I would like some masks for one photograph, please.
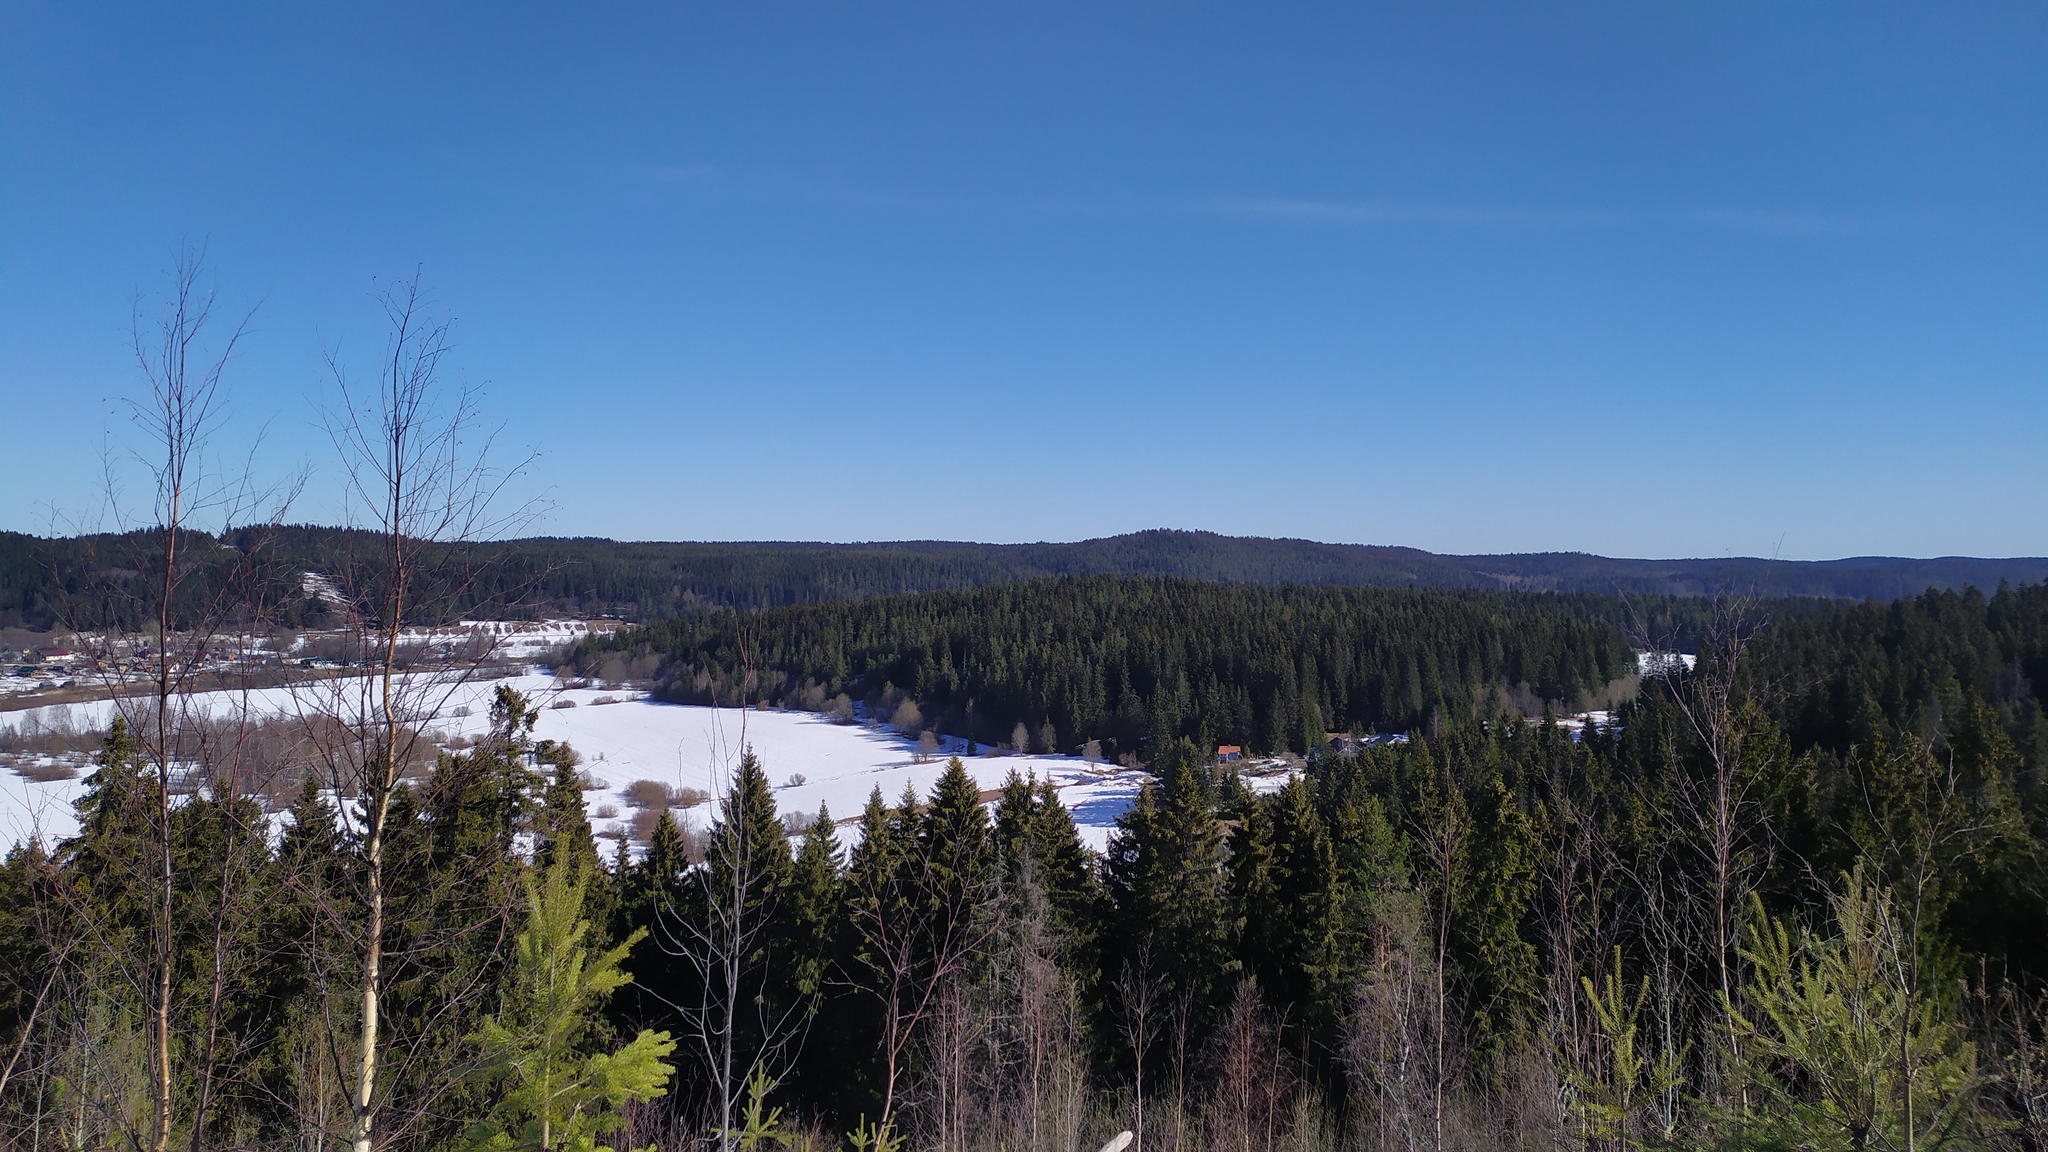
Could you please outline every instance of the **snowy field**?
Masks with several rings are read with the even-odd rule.
[[[565,689],[551,675],[531,674],[508,681],[541,707],[535,736],[567,743],[581,756],[581,772],[596,786],[584,796],[598,833],[624,831],[633,814],[625,788],[642,779],[714,794],[749,745],[763,763],[781,811],[813,814],[825,803],[845,838],[874,788],[892,805],[908,785],[924,797],[944,770],[948,753],[965,753],[956,740],[934,760],[917,763],[917,743],[886,729],[836,724],[816,714],[662,704],[612,688]],[[1055,783],[1090,847],[1100,850],[1145,779],[1143,774],[1072,757],[1036,755],[975,755],[963,761],[985,794],[999,789],[1012,771]],[[17,772],[0,769],[0,844],[16,844],[27,836],[64,837],[77,830],[71,807],[84,790],[83,777],[35,783]],[[442,740],[481,734],[488,725],[489,705],[499,681],[477,681],[432,692],[435,717],[423,726]],[[237,715],[245,706],[252,715],[286,716],[335,704],[301,687],[195,697],[195,707],[217,717]],[[82,732],[103,729],[116,713],[112,700],[0,714],[0,723]],[[709,807],[677,812],[678,817],[701,825]]]

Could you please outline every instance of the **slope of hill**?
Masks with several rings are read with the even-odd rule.
[[[1979,559],[1862,557],[1828,561],[1774,561],[1752,558],[1641,560],[1563,553],[1456,556],[1404,548],[1154,530],[1070,543],[994,544],[924,541],[841,544],[796,542],[620,542],[607,539],[538,537],[470,546],[466,569],[486,569],[450,607],[457,612],[612,614],[645,621],[701,607],[762,607],[974,587],[1044,576],[1117,574],[1167,576],[1235,583],[1402,587],[1407,586],[1684,596],[1740,591],[1770,596],[1895,599],[1928,590],[2048,580],[2048,558]],[[125,572],[141,536],[56,539],[0,532],[0,627],[46,628],[65,614],[59,606],[94,608],[80,571]],[[301,572],[333,573],[374,550],[364,536],[341,529],[291,526],[271,531],[263,545],[280,591],[294,592]],[[264,534],[240,530],[222,544],[251,548]]]

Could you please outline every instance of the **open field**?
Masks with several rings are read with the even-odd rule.
[[[585,797],[599,835],[627,835],[644,798],[632,785],[651,780],[685,796],[690,790],[713,795],[746,746],[761,757],[782,812],[814,815],[823,803],[841,826],[851,823],[876,787],[893,804],[907,786],[926,794],[945,766],[945,756],[966,751],[963,741],[949,740],[935,759],[921,759],[918,743],[884,727],[835,723],[820,714],[663,704],[619,689],[565,687],[551,675],[533,672],[503,680],[479,679],[449,685],[433,695],[434,715],[424,723],[430,738],[445,745],[481,735],[488,725],[489,703],[499,683],[509,683],[540,703],[536,736],[567,743],[578,752],[592,788]],[[1099,850],[1145,779],[1143,773],[1065,755],[967,755],[964,763],[985,792],[999,789],[1012,771],[1055,782],[1089,846]],[[12,845],[30,835],[61,839],[77,830],[71,807],[84,791],[89,755],[78,752],[65,756],[23,756],[0,768],[0,840]],[[322,682],[200,694],[192,697],[194,712],[214,718],[282,719],[347,705],[335,695],[353,682],[332,677]],[[0,722],[16,729],[83,736],[103,730],[133,702],[100,697],[22,710]],[[709,808],[679,810],[686,823],[701,824]]]

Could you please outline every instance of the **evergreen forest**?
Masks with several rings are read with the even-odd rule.
[[[1152,775],[1101,855],[1084,848],[1056,789],[1022,776],[984,796],[956,761],[928,792],[871,796],[861,812],[778,812],[769,779],[788,769],[743,753],[701,826],[664,817],[633,852],[593,838],[573,748],[534,738],[533,702],[500,690],[488,737],[460,749],[423,749],[396,723],[313,725],[305,785],[273,824],[217,735],[183,745],[162,710],[106,734],[72,840],[15,847],[0,870],[0,1143],[25,1149],[490,1148],[1090,1149],[1127,1128],[1142,1149],[1940,1149],[2037,1147],[2048,1131],[2048,886],[2042,846],[2048,833],[2048,586],[1931,592],[1768,619],[1737,599],[1704,600],[1696,661],[1640,678],[1622,633],[1564,597],[1506,593],[1278,588],[1098,576],[665,622],[579,658],[651,652],[666,694],[825,709],[852,692],[979,732],[1050,725],[1057,747],[1094,740]],[[1284,779],[1250,780],[1213,754],[1230,741],[1296,757]],[[1570,732],[1546,714],[1612,692],[1610,720]],[[1347,727],[1410,737],[1362,746],[1323,738]],[[355,787],[322,788],[320,765],[353,764]]]
[[[1156,530],[1080,542],[1002,545],[939,541],[844,544],[788,542],[626,542],[584,537],[425,541],[438,585],[416,600],[438,611],[413,623],[440,624],[454,619],[608,615],[643,622],[719,608],[750,609],[982,586],[1057,576],[1126,575],[1171,577],[1244,584],[1547,591],[1668,599],[1725,593],[1824,599],[1897,598],[1925,590],[2048,580],[2048,559],[1864,558],[1820,562],[1749,559],[1631,560],[1567,553],[1450,557],[1414,549]],[[46,537],[0,531],[0,628],[126,627],[153,611],[148,573],[162,553],[161,529]],[[257,522],[252,526],[221,526],[187,556],[195,570],[174,610],[188,624],[223,590],[266,605],[266,615],[296,627],[333,626],[331,607],[301,587],[301,573],[335,576],[373,566],[383,541],[362,529]]]
[[[1220,742],[1262,751],[1309,753],[1333,732],[1427,731],[1505,709],[1504,699],[1562,706],[1599,699],[1633,686],[1638,661],[1622,629],[1609,620],[1629,605],[1614,597],[1220,584],[1168,578],[1092,577],[1043,580],[973,590],[678,618],[587,643],[576,663],[587,674],[601,675],[621,654],[662,661],[656,696],[690,703],[768,703],[819,710],[826,699],[864,700],[870,713],[893,717],[907,701],[921,724],[983,743],[1003,743],[1022,725],[1039,751],[1075,752],[1092,740],[1105,758],[1143,754],[1185,736],[1201,747]]]

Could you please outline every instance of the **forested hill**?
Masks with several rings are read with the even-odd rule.
[[[1415,549],[1157,530],[1072,543],[996,544],[920,541],[849,544],[756,542],[623,542],[593,538],[528,538],[469,547],[485,577],[469,583],[450,611],[623,616],[646,621],[701,607],[757,608],[937,590],[959,590],[1044,576],[1127,574],[1255,584],[1461,588],[1687,596],[1732,591],[1770,596],[1893,599],[1933,588],[1994,587],[2048,579],[2048,558],[1908,560],[1876,557],[1823,561],[1613,559],[1576,553],[1449,557]],[[0,626],[47,628],[64,614],[59,605],[88,606],[81,568],[122,569],[135,537],[50,539],[0,532]],[[260,543],[275,561],[264,568],[289,585],[300,571],[331,572],[368,548],[358,534],[321,527],[289,527],[270,531],[238,531],[225,543],[246,549]]]
[[[659,671],[658,696],[677,701],[730,703],[744,698],[824,711],[842,693],[910,729],[928,725],[989,744],[1029,742],[1041,750],[1069,751],[1093,739],[1105,756],[1156,748],[1178,738],[1237,744],[1255,751],[1308,751],[1333,730],[1436,730],[1515,706],[1528,710],[1587,703],[1633,676],[1636,656],[1619,628],[1600,619],[1603,598],[1453,590],[1268,587],[1156,577],[1059,577],[992,587],[773,609],[757,614],[715,613],[677,617],[587,645],[579,658],[595,676],[616,660],[639,661],[638,677]]]

